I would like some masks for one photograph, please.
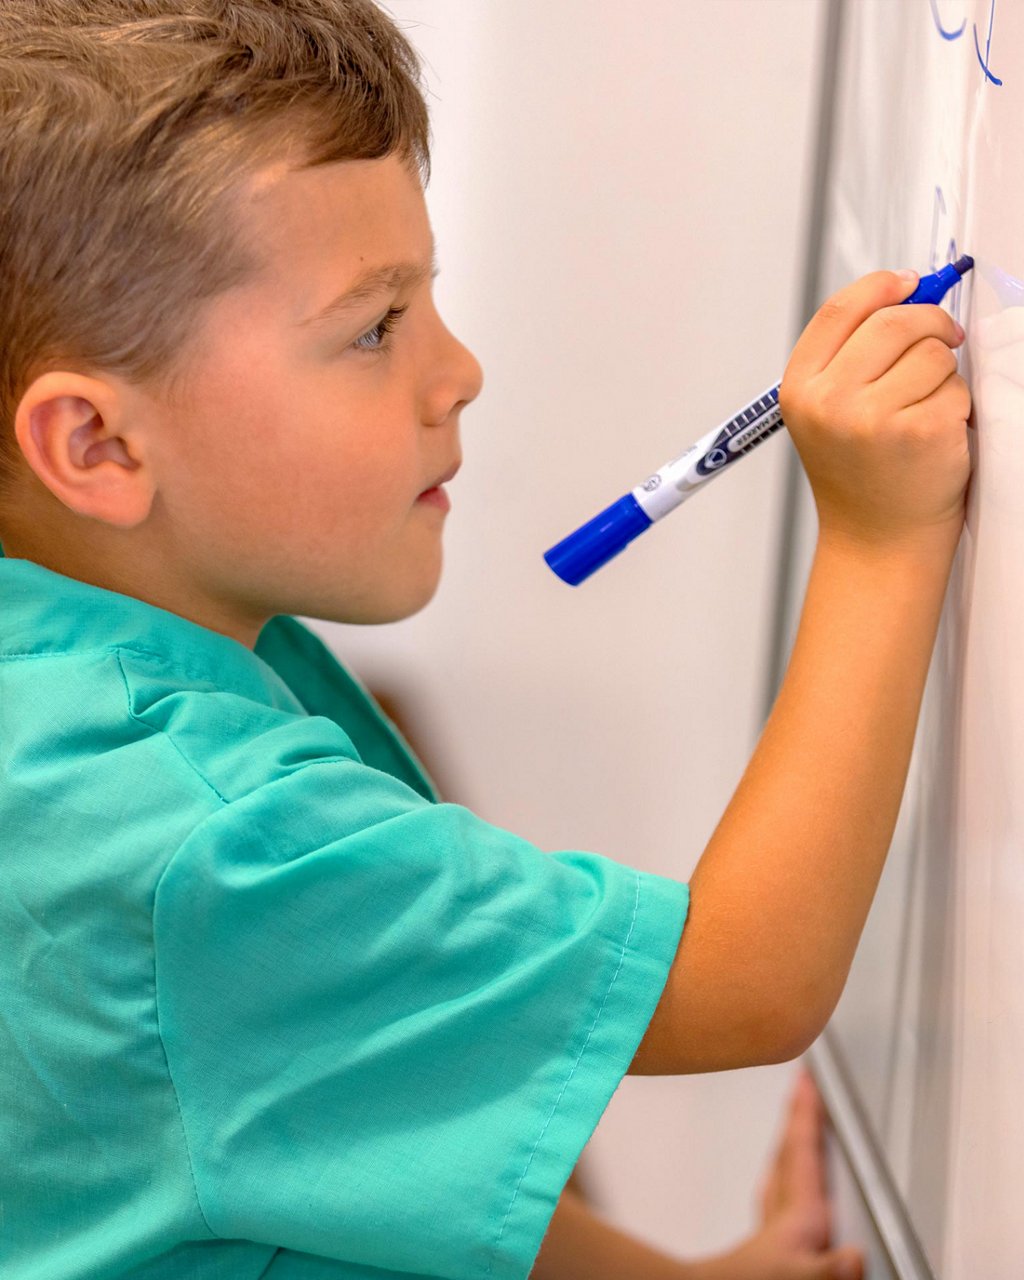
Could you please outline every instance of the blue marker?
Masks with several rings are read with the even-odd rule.
[[[775,384],[734,416],[699,439],[688,450],[546,552],[543,558],[556,575],[572,586],[578,585],[621,551],[660,518],[680,505],[698,489],[785,425],[778,404],[779,384]],[[903,303],[938,303],[975,263],[967,254],[933,274],[921,278],[917,288]]]

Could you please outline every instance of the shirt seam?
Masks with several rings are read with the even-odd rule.
[[[204,1224],[211,1237],[215,1239],[223,1238],[210,1224],[201,1201],[191,1149],[187,1133],[180,1096],[175,1082],[161,1026],[161,1011],[157,970],[155,929],[153,935],[153,967],[154,1001],[158,1036],[181,1130],[181,1134],[197,1209]],[[154,893],[154,899],[164,874],[162,873]]]
[[[161,1010],[157,969],[157,950],[153,912],[160,885],[174,857],[171,857],[158,879],[153,891],[153,898],[150,910],[150,922],[153,959],[153,998],[158,1036],[181,1130],[181,1134],[197,1209],[207,1230],[214,1239],[222,1238],[213,1228],[208,1219],[200,1197],[193,1159],[184,1119],[180,1096],[175,1082],[161,1025]],[[131,646],[116,646],[106,650],[114,654],[125,687],[128,715],[152,734],[160,734],[178,753],[189,768],[226,806],[227,802],[179,748],[171,735],[164,730],[149,725],[134,713],[130,683],[121,660],[121,650],[127,648],[133,652],[145,653],[150,652]]]
[[[49,649],[42,651],[10,651],[0,652],[0,663],[34,660],[42,660],[65,657],[81,658],[96,654],[114,655],[119,658],[120,652],[127,652],[155,660],[169,671],[197,679],[207,680],[211,677],[209,671],[195,667],[160,650],[151,650],[137,643],[119,643],[112,645],[97,645],[86,648],[77,647],[70,649]],[[257,661],[268,670],[293,698],[300,708],[310,714],[300,698],[275,669],[258,654],[253,654]]]
[[[641,885],[641,876],[635,872],[636,892],[632,916],[627,934],[622,946],[617,967],[609,983],[602,1001],[574,1063],[528,1156],[525,1165],[513,1191],[509,1205],[493,1246],[485,1275],[491,1276],[500,1244],[523,1182],[531,1166],[537,1150],[584,1055],[623,965],[638,913]]]
[[[51,649],[31,651],[8,650],[0,654],[0,661],[28,658],[45,658],[67,656],[78,657],[93,653],[115,653],[124,650],[159,659],[165,663],[169,662],[168,655],[160,650],[151,650],[137,643],[120,642],[116,644],[93,645],[87,648],[76,647],[69,649]],[[170,665],[182,665],[170,660]]]
[[[163,656],[155,652],[132,645],[120,644],[116,645],[98,645],[87,648],[59,649],[49,649],[41,651],[6,651],[0,654],[0,662],[15,661],[30,659],[45,659],[59,657],[83,657],[90,654],[101,653],[117,653],[123,649],[154,657]]]
[[[152,726],[135,713],[132,704],[132,694],[130,682],[121,660],[121,651],[127,647],[130,651],[157,657],[162,656],[146,650],[125,646],[118,646],[111,650],[115,657],[125,688],[128,713],[132,719],[153,734],[161,734],[176,752],[187,766],[225,806],[230,802],[226,799],[196,765],[182,750],[172,735],[163,729]]]

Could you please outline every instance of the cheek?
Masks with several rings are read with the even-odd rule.
[[[205,380],[200,412],[192,422],[172,425],[171,436],[181,427],[174,443],[179,521],[221,544],[254,540],[254,546],[284,535],[293,546],[307,539],[312,550],[321,539],[342,539],[357,553],[366,552],[406,520],[422,479],[414,432],[407,429],[408,405],[394,402],[371,377],[358,393],[341,384],[343,370],[323,367],[281,368],[280,354],[269,348],[238,353],[230,367],[223,365]]]
[[[256,527],[292,504],[302,483],[303,459],[296,455],[301,446],[301,435],[291,427],[289,418],[299,416],[286,397],[252,381],[243,388],[222,376],[205,384],[198,414],[172,423],[167,434],[169,472],[174,477],[167,502],[190,528],[210,536],[234,530],[238,535]]]

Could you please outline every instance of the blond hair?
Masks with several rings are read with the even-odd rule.
[[[371,0],[0,0],[0,494],[9,489],[24,463],[13,429],[18,402],[37,375],[55,369],[114,374],[175,399],[186,373],[190,339],[204,303],[257,275],[262,264],[242,233],[240,189],[257,170],[287,154],[300,154],[303,167],[397,154],[428,183],[430,170],[429,125],[418,56],[387,12]]]

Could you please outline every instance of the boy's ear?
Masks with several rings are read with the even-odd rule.
[[[124,399],[111,384],[72,373],[50,372],[37,378],[23,396],[15,417],[15,433],[26,461],[41,482],[71,511],[124,528],[135,526],[148,517],[155,491],[154,478],[142,452],[142,433],[127,423]]]

